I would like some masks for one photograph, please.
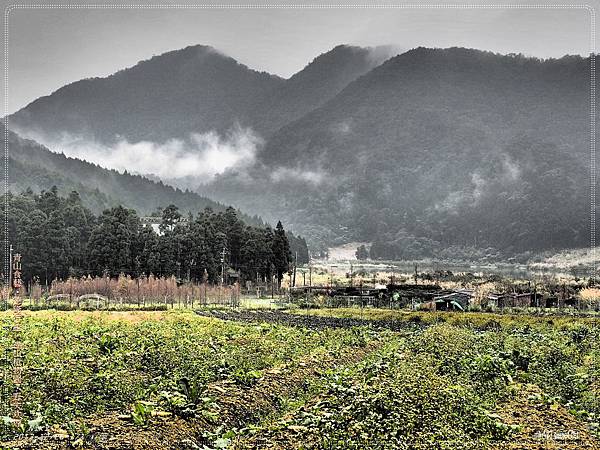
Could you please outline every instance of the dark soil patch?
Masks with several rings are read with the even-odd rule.
[[[339,328],[370,327],[376,329],[385,329],[393,331],[407,331],[426,328],[427,324],[411,321],[386,319],[374,320],[355,318],[343,318],[327,316],[294,314],[278,310],[205,310],[200,310],[195,312],[200,316],[249,323],[258,323],[265,322],[310,329],[321,330],[328,328]]]

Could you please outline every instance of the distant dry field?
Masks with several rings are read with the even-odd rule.
[[[17,422],[13,416],[4,417],[2,449],[329,449],[492,448],[497,449],[600,448],[598,437],[598,324],[590,318],[507,316],[471,313],[418,313],[383,310],[221,310],[198,313],[182,310],[155,312],[25,312],[22,321],[24,352],[22,398],[24,420]],[[14,334],[6,330],[13,320],[11,313],[2,313],[0,343],[4,349],[12,347]]]

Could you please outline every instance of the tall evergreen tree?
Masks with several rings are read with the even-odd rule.
[[[106,270],[110,275],[115,276],[121,273],[134,274],[136,266],[135,255],[137,237],[141,227],[140,221],[135,211],[120,206],[104,211],[100,217],[99,223],[92,232],[89,245],[90,265],[92,272],[99,275]]]
[[[275,231],[272,243],[273,263],[275,269],[275,273],[277,277],[278,285],[280,285],[284,274],[288,272],[291,258],[289,244],[286,234],[281,221],[278,221]]]
[[[168,231],[172,231],[177,223],[181,220],[181,215],[179,209],[176,205],[171,204],[164,209],[161,216],[162,218],[161,224],[158,226],[163,233]]]

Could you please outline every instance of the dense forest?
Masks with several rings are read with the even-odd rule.
[[[308,251],[304,239],[285,232],[280,221],[276,227],[247,225],[232,207],[218,213],[207,207],[196,215],[183,216],[175,205],[171,205],[159,211],[161,217],[158,234],[149,224],[144,224],[135,211],[119,205],[105,210],[99,215],[95,215],[83,205],[79,195],[75,190],[63,198],[54,187],[38,194],[29,189],[18,195],[9,194],[9,240],[15,252],[22,255],[22,278],[26,285],[33,281],[49,285],[52,280],[84,275],[113,277],[123,274],[135,277],[143,275],[174,276],[181,280],[200,280],[215,283],[220,281],[222,268],[226,276],[234,270],[241,280],[267,280],[276,276],[279,281],[291,268],[297,255],[297,264],[308,262]]]

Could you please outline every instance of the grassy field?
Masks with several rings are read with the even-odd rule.
[[[2,431],[3,448],[196,449],[252,449],[256,448],[313,449],[494,448],[599,448],[597,415],[600,411],[597,399],[599,367],[598,326],[592,319],[555,317],[545,318],[468,313],[412,313],[395,311],[338,309],[334,310],[274,311],[250,310],[207,312],[203,316],[184,310],[149,312],[68,312],[48,311],[26,312],[22,320],[24,352],[22,398],[23,420],[17,423],[7,410]],[[12,346],[11,313],[2,313],[2,348]]]

